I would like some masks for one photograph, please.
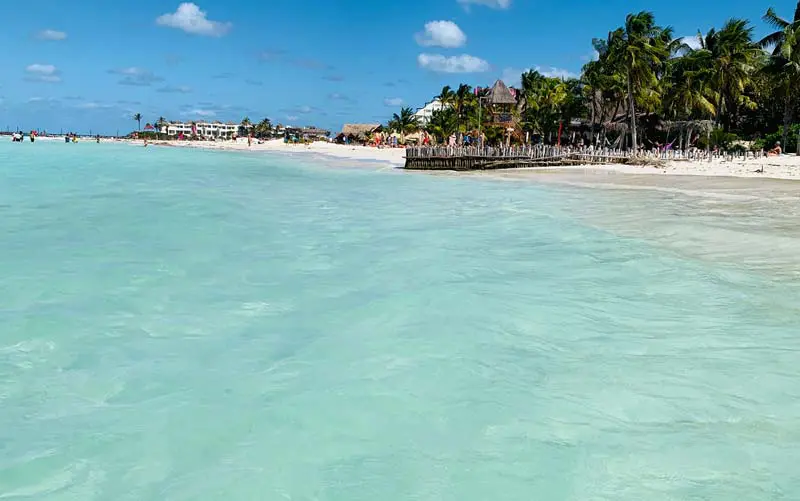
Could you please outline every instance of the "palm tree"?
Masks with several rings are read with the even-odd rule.
[[[456,132],[458,125],[458,118],[455,109],[449,107],[433,111],[432,115],[425,128],[427,132],[435,137],[438,142],[445,142],[450,135]]]
[[[160,117],[159,117],[156,123],[156,125],[158,132],[161,132],[161,129],[167,125],[167,120],[162,116]]]
[[[666,42],[672,38],[670,29],[663,29],[656,25],[653,13],[643,11],[636,14],[628,14],[624,27],[609,33],[607,41],[596,41],[595,46],[599,53],[611,64],[618,67],[625,77],[631,133],[631,145],[634,151],[638,151],[638,142],[636,122],[636,99],[646,91],[653,91],[658,85],[657,72],[663,65],[669,56],[669,46]]]
[[[436,97],[444,107],[454,106],[455,103],[456,95],[450,86],[444,86],[441,91],[439,95]]]
[[[710,52],[702,48],[695,50],[690,50],[682,57],[676,58],[669,61],[665,77],[662,82],[664,96],[662,104],[662,110],[665,117],[673,119],[685,120],[714,117],[717,113],[717,108],[714,103],[717,93],[712,83],[713,72]]]
[[[463,120],[465,108],[467,106],[472,95],[472,87],[466,84],[460,84],[457,90],[456,90],[454,98],[456,111],[458,119],[458,123],[459,133]]]
[[[141,123],[142,117],[141,113],[137,113],[133,115],[133,120],[138,122],[138,130],[141,131]]]
[[[256,134],[258,137],[262,137],[269,136],[272,131],[272,126],[271,122],[269,118],[265,118],[255,126]]]
[[[596,60],[588,63],[583,68],[582,80],[584,85],[583,90],[590,102],[592,120],[592,124],[603,124],[609,119],[615,119],[626,96],[626,80],[623,74],[613,62],[609,61],[607,52]],[[596,40],[592,43],[602,48],[605,44],[605,40],[600,41]],[[523,89],[525,86],[525,80],[523,76]],[[606,130],[602,129],[601,134]]]
[[[419,129],[418,121],[412,109],[408,107],[402,107],[399,114],[395,113],[388,124],[389,128],[397,132],[401,135],[401,142],[405,143],[405,135],[417,132]]]
[[[789,21],[779,17],[773,9],[769,8],[763,17],[764,21],[777,30],[762,39],[758,44],[763,48],[773,47],[769,63],[763,70],[775,80],[784,98],[784,108],[782,137],[784,147],[787,147],[789,128],[792,118],[793,106],[792,97],[800,85],[800,69],[798,65],[800,60],[800,2],[798,0],[793,20]]]
[[[249,134],[249,130],[251,126],[252,125],[250,120],[249,117],[245,116],[242,120],[240,124],[240,129],[244,130],[244,135],[248,135]]]
[[[522,110],[523,126],[527,131],[541,134],[551,140],[552,133],[557,130],[559,122],[563,117],[564,106],[568,97],[568,91],[566,83],[562,79],[546,77],[534,70],[524,73],[522,77],[523,97]]]
[[[716,122],[724,125],[726,132],[730,127],[732,119],[741,106],[751,106],[744,93],[746,86],[750,83],[755,63],[761,51],[752,40],[753,29],[746,20],[729,19],[719,31],[711,29],[705,37],[697,36],[701,51],[706,52],[701,57],[706,60],[705,72],[715,90]]]

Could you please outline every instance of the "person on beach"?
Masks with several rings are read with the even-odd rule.
[[[767,152],[768,157],[769,156],[779,156],[782,154],[782,150],[780,141],[777,141],[775,147]]]

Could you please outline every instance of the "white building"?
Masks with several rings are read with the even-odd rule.
[[[437,97],[430,102],[426,103],[423,107],[417,110],[414,115],[417,119],[418,124],[423,127],[427,125],[430,120],[432,116],[434,111],[438,111],[443,110],[444,106]]]
[[[218,121],[209,122],[203,121],[197,121],[195,122],[173,122],[161,127],[160,133],[165,133],[169,136],[178,136],[182,134],[185,136],[191,136],[196,135],[201,137],[218,139],[229,138],[239,133],[240,125],[232,122],[225,123]]]

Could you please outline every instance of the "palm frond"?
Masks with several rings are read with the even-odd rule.
[[[763,21],[769,25],[777,29],[785,29],[790,23],[782,18],[778,16],[771,6],[767,11],[762,18]]]

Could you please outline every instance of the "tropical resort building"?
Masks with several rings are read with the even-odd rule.
[[[420,127],[425,127],[430,121],[435,111],[439,111],[445,108],[445,106],[438,98],[434,98],[433,100],[427,103],[421,108],[417,109],[414,115]]]
[[[197,136],[206,138],[221,139],[228,139],[240,134],[241,125],[236,123],[216,121],[211,122],[203,121],[198,121],[182,122],[173,121],[161,126],[160,132],[171,137],[188,136],[188,137]]]

